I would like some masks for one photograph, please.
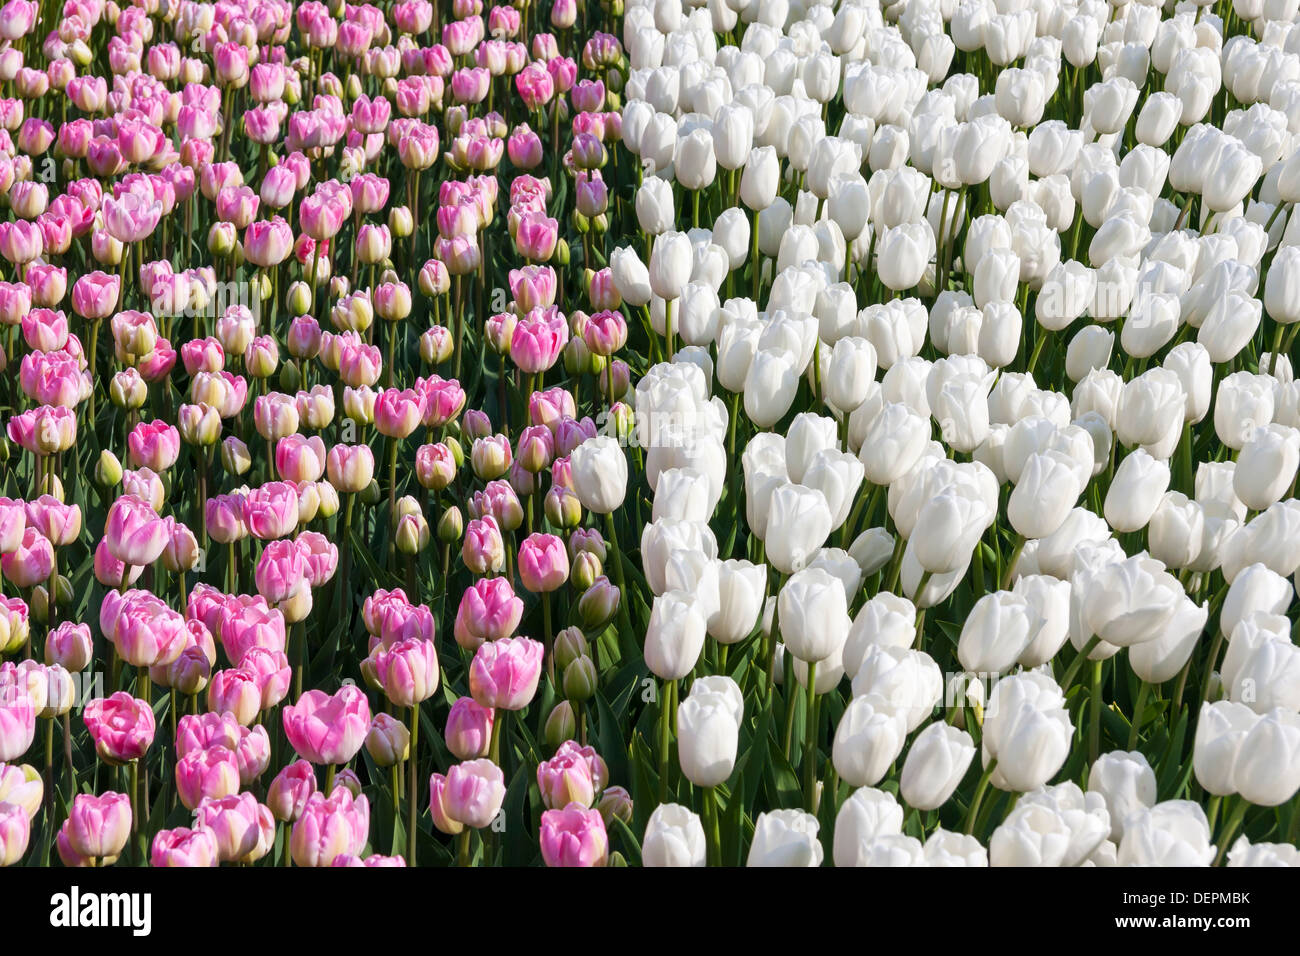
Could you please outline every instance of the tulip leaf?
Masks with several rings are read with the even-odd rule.
[[[642,861],[642,849],[641,844],[636,835],[628,824],[618,816],[611,817],[614,830],[619,834],[626,852],[629,856],[629,862],[640,867]]]

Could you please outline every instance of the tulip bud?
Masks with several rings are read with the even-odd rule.
[[[572,563],[571,580],[574,586],[585,591],[593,586],[602,573],[602,565],[600,559],[592,554],[584,552],[578,555]]]
[[[599,811],[608,828],[614,819],[618,819],[627,824],[631,823],[633,811],[633,803],[630,793],[624,788],[620,786],[612,786],[605,789],[598,800],[595,808]],[[610,865],[625,865],[616,862],[611,858]]]
[[[245,443],[235,436],[228,436],[221,444],[221,459],[224,470],[231,475],[238,476],[244,474],[251,468],[252,462],[250,453]]]
[[[292,283],[286,293],[286,305],[290,314],[299,316],[307,313],[311,304],[311,290],[307,283],[299,280]]]
[[[388,220],[390,230],[395,238],[404,238],[410,236],[414,230],[414,222],[412,212],[408,206],[397,206],[390,209]]]
[[[112,452],[106,449],[101,452],[97,462],[95,472],[95,482],[105,488],[113,488],[122,481],[123,470],[121,464]]]
[[[544,512],[548,521],[557,529],[574,529],[580,524],[582,517],[582,504],[573,491],[562,486],[554,485],[547,493],[544,502]]]
[[[563,671],[563,690],[566,698],[572,701],[581,702],[589,699],[596,694],[599,681],[595,666],[590,657],[583,655],[575,659]]]
[[[555,637],[554,650],[556,666],[562,670],[578,658],[589,654],[589,645],[582,631],[576,627],[569,627],[560,631]]]
[[[601,577],[579,598],[578,605],[579,618],[586,630],[596,631],[602,628],[612,620],[618,609],[620,600],[620,593],[618,588],[609,582],[607,578]]]
[[[400,518],[395,536],[397,549],[403,554],[412,555],[417,554],[425,548],[429,542],[430,538],[429,528],[426,520],[422,514],[408,514]]]
[[[463,516],[459,508],[454,505],[445,510],[439,519],[437,529],[438,541],[445,543],[452,543],[459,541],[464,532],[464,521]]]
[[[406,760],[409,755],[410,732],[400,721],[385,713],[375,715],[365,741],[365,748],[378,767],[391,767]]]
[[[566,741],[573,739],[576,733],[576,719],[573,705],[567,700],[563,700],[554,707],[547,719],[544,729],[544,735],[547,745],[553,748],[557,748]]]

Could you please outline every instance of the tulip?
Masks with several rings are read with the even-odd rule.
[[[161,830],[155,835],[151,845],[150,865],[156,867],[216,867],[219,863],[219,849],[214,831],[204,827]]]
[[[644,656],[650,671],[665,681],[680,680],[690,673],[702,651],[707,627],[706,617],[695,596],[685,591],[669,590],[655,597],[645,637]]]
[[[515,637],[486,642],[479,646],[471,663],[470,672],[470,694],[481,706],[513,711],[524,709],[536,694],[544,649],[541,643],[525,637]]]
[[[586,809],[575,803],[563,809],[549,809],[542,814],[540,837],[543,859],[547,866],[555,867],[566,866],[604,866],[608,858],[608,840],[603,820],[598,811]]]
[[[312,763],[330,766],[347,763],[360,750],[369,729],[371,714],[364,693],[356,686],[346,685],[332,696],[318,690],[309,690],[303,694],[295,705],[286,706],[283,710],[283,725],[288,740],[299,756]]]
[[[699,817],[687,808],[678,804],[659,804],[651,814],[642,843],[642,861],[645,866],[666,867],[702,867],[706,865],[706,840],[704,830]]]
[[[816,836],[820,825],[812,815],[800,810],[772,810],[760,815],[755,824],[755,833],[745,865],[753,867],[816,867],[822,864],[823,850]]]
[[[853,787],[869,787],[879,782],[902,751],[906,735],[906,720],[904,714],[895,710],[881,697],[874,695],[864,695],[853,698],[840,720],[835,733],[832,751],[832,757],[836,772]]]
[[[983,746],[986,768],[992,759],[998,760],[990,781],[999,788],[1024,792],[1041,786],[1058,771],[1067,754],[1073,727],[1063,706],[1063,695],[1053,680],[1036,671],[999,680],[990,696],[984,728]]]
[[[457,823],[476,829],[488,826],[500,811],[506,789],[501,769],[489,759],[475,759],[456,764],[448,771],[444,789],[440,796],[449,819]]]
[[[206,799],[218,799],[237,794],[240,788],[240,776],[235,751],[219,746],[203,750],[191,751],[177,761],[175,770],[177,793],[183,805],[192,812]]]
[[[708,691],[698,692],[694,686],[689,697],[679,705],[677,715],[679,755],[683,772],[692,783],[704,787],[714,787],[726,781],[734,767],[739,735],[739,714],[732,701],[725,694]]]
[[[113,860],[121,853],[130,835],[132,823],[131,801],[125,794],[108,792],[101,795],[79,794],[74,797],[63,832],[69,848],[79,856],[101,861]]]
[[[109,697],[93,700],[86,707],[84,718],[88,730],[101,758],[111,763],[122,764],[137,760],[145,754],[154,739],[155,725],[153,710],[146,702],[134,698],[124,692],[117,692]]]
[[[586,441],[573,450],[570,459],[574,480],[574,490],[585,509],[599,514],[610,514],[622,505],[626,491],[627,477],[627,460],[617,441],[606,436],[600,436]]]
[[[1032,607],[1025,598],[1012,592],[1000,591],[981,597],[973,606],[962,627],[957,650],[959,661],[967,671],[979,673],[1001,673],[1010,669],[1028,648],[1033,635],[1031,629],[1036,622]]]
[[[290,844],[293,861],[297,866],[330,866],[337,857],[344,855],[358,855],[365,845],[368,833],[369,804],[364,796],[354,798],[346,788],[340,787],[327,797],[319,792],[308,797],[302,811],[292,828]]]
[[[1088,776],[1088,792],[1102,795],[1109,813],[1111,840],[1119,840],[1122,836],[1128,819],[1155,804],[1157,791],[1155,775],[1145,756],[1138,752],[1113,752],[1101,755],[1093,764]]]
[[[959,784],[975,754],[975,748],[969,735],[964,731],[945,723],[931,723],[915,740],[909,750],[900,779],[900,791],[909,805],[922,810],[933,810],[944,804]]]

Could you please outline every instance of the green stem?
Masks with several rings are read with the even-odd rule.
[[[1092,661],[1091,688],[1089,714],[1089,767],[1095,762],[1099,755],[1100,733],[1100,719],[1102,703],[1102,678],[1103,660]]]
[[[996,757],[989,762],[979,780],[968,813],[964,832],[969,835],[973,834],[978,813],[992,774],[997,764]]]
[[[1062,677],[1060,684],[1063,692],[1068,692],[1070,686],[1079,669],[1099,644],[1101,640],[1099,636],[1095,635],[1087,641],[1082,649],[1071,663]]]
[[[671,710],[676,684],[676,680],[666,680],[662,683],[660,703],[659,795],[660,803],[668,802],[668,781],[671,731]]]
[[[410,752],[408,760],[407,827],[407,866],[416,866],[416,838],[418,799],[418,752],[420,721],[419,706],[410,707]]]
[[[1242,822],[1250,806],[1249,802],[1243,798],[1238,798],[1238,803],[1226,821],[1223,830],[1220,835],[1218,852],[1214,862],[1214,866],[1221,866],[1231,842]]]
[[[704,804],[709,821],[708,844],[708,865],[722,866],[722,858],[720,828],[720,818],[721,812],[716,787],[709,787],[704,790]]]
[[[1137,697],[1135,701],[1128,744],[1128,750],[1133,751],[1137,746],[1143,711],[1151,689],[1150,684],[1143,679],[1140,683]]]
[[[1207,661],[1200,694],[1200,700],[1203,704],[1208,700],[1210,684],[1224,640],[1224,635],[1221,627],[1216,627],[1216,632],[1211,644],[1211,648]]]
[[[810,662],[807,666],[807,713],[804,761],[805,804],[808,811],[815,813],[816,799],[815,793],[817,778],[816,769],[817,765],[818,705],[816,688],[817,662]]]

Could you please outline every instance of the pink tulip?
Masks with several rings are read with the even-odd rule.
[[[269,442],[296,433],[300,424],[295,400],[289,396],[282,393],[274,392],[256,398],[254,404],[254,422],[259,434]],[[246,359],[256,350],[256,342],[249,347]],[[254,371],[250,367],[250,375]]]
[[[523,522],[523,509],[519,499],[519,493],[513,485],[514,474],[517,464],[511,466],[509,481],[500,479],[489,481],[481,491],[474,493],[469,502],[469,514],[476,518],[490,516],[495,518],[500,528],[506,531],[516,530]]]
[[[468,522],[462,546],[462,558],[466,566],[472,573],[481,575],[491,572],[499,572],[504,566],[505,557],[504,544],[499,525],[493,516],[488,515]]]
[[[207,689],[209,708],[215,712],[232,714],[242,726],[250,726],[254,721],[261,708],[261,695],[256,674],[241,667],[213,672]]]
[[[548,468],[554,455],[555,443],[551,430],[543,426],[528,426],[520,435],[514,457],[517,464],[527,472],[535,474]]]
[[[151,667],[165,665],[176,659],[189,641],[189,633],[183,617],[150,592],[142,590],[131,590],[121,594],[112,591],[105,595],[100,608],[101,631],[113,644],[118,655],[133,667]]]
[[[66,621],[49,631],[46,638],[45,649],[46,664],[58,664],[71,673],[80,672],[88,666],[93,656],[93,642],[89,625]]]
[[[400,588],[390,590],[379,589],[365,599],[363,606],[363,621],[369,633],[376,636],[388,628],[387,622],[390,617],[399,617],[407,612],[412,606],[405,592]]]
[[[487,481],[500,477],[506,473],[513,461],[513,454],[508,438],[503,435],[489,435],[475,439],[470,454],[470,461],[476,476]],[[472,416],[467,416],[468,425]]]
[[[550,74],[542,64],[532,63],[515,76],[515,84],[526,109],[533,113],[548,103],[555,96],[555,84]]]
[[[526,588],[534,593],[542,593],[556,590],[567,581],[569,573],[569,561],[564,542],[555,535],[536,533],[526,538],[519,548],[519,572],[521,580]]]
[[[469,696],[457,698],[449,711],[445,733],[445,738],[448,748],[459,760],[470,760],[488,755],[495,715],[493,709],[480,705]]]
[[[431,696],[437,689],[440,674],[437,653],[433,641],[413,638],[398,642],[386,648],[378,649],[373,656],[376,679],[391,702],[398,707],[414,707]]]
[[[379,627],[372,635],[370,643],[371,650],[380,645],[386,648],[391,648],[398,643],[409,640],[433,641],[435,634],[435,622],[431,611],[427,606],[395,603],[378,620]]]
[[[523,601],[515,595],[512,587],[506,577],[482,579],[474,582],[462,595],[454,626],[455,639],[460,646],[472,652],[485,641],[496,641],[513,635],[522,617],[524,606]]]
[[[608,838],[602,817],[597,810],[589,809],[573,802],[563,809],[549,809],[542,814],[540,837],[543,860],[549,867],[588,867],[605,865],[608,857]]]
[[[239,743],[242,728],[234,715],[228,712],[208,712],[200,715],[184,715],[179,719],[175,744],[178,757],[184,757],[192,753],[219,748],[235,751]]]
[[[3,666],[10,672],[7,677],[4,670],[0,670],[0,762],[16,761],[31,747],[35,732],[36,706],[10,663]]]
[[[18,549],[0,556],[0,568],[5,578],[19,588],[29,588],[48,582],[53,570],[54,560],[54,550],[50,541],[34,526],[27,526],[24,531]]]
[[[252,675],[260,694],[260,710],[267,711],[276,706],[287,696],[292,679],[292,670],[287,657],[283,651],[274,651],[264,647],[254,646],[247,650],[240,662],[239,669]]]
[[[484,643],[476,650],[470,669],[470,688],[472,697],[481,705],[513,711],[525,708],[535,696],[542,665],[544,650],[542,643],[523,637],[512,637]]]
[[[302,549],[295,540],[282,539],[268,543],[258,560],[255,571],[255,579],[258,591],[270,605],[277,605],[291,600],[310,585],[306,577],[306,557]]]
[[[0,554],[7,553],[17,550],[21,543],[26,524],[26,503],[20,500],[16,500],[0,497]]]
[[[108,792],[98,796],[86,793],[75,795],[64,830],[68,847],[79,856],[100,861],[115,858],[122,852],[130,835],[132,820],[131,802],[129,796],[121,793]]]
[[[368,837],[369,805],[365,796],[355,797],[345,788],[340,787],[327,797],[318,792],[308,797],[303,810],[293,826],[290,844],[292,857],[296,865],[306,867],[330,866],[337,857],[346,855],[355,856],[361,853]]]
[[[151,847],[150,865],[154,867],[216,867],[220,861],[217,841],[213,831],[204,827],[180,828],[159,831],[154,837]]]
[[[341,493],[355,493],[364,490],[373,478],[374,468],[374,460],[372,450],[366,445],[352,445],[336,444],[330,450],[327,457],[327,472],[330,483]]]
[[[67,290],[67,277],[66,268],[30,263],[27,268],[27,284],[31,287],[34,305],[45,308],[55,308],[62,302]],[[47,217],[43,216],[39,221],[43,223],[47,222]],[[51,244],[47,242],[47,248]]]
[[[533,262],[544,262],[550,259],[554,252],[558,241],[558,221],[538,213],[529,213],[520,219],[515,234],[515,242],[516,250],[520,256]]]
[[[332,579],[338,564],[338,548],[322,534],[318,532],[303,531],[295,540],[304,557],[305,565],[305,574],[311,587],[320,587]]]
[[[24,395],[43,405],[54,405],[73,408],[86,396],[87,382],[76,359],[64,350],[46,351],[34,351],[24,356],[20,364],[19,379]]]
[[[576,418],[576,406],[572,394],[559,386],[544,390],[533,392],[529,399],[529,419],[532,424],[545,425],[553,430],[562,418]]]
[[[309,690],[300,697],[297,704],[283,707],[283,725],[291,746],[303,758],[317,764],[336,765],[348,763],[361,747],[369,728],[371,713],[364,691],[354,685],[345,685],[332,696],[318,690]]]
[[[193,376],[202,371],[219,372],[224,368],[224,351],[219,341],[214,337],[210,336],[204,339],[196,339],[185,343],[180,350],[182,361],[189,375]]]
[[[243,515],[244,523],[252,535],[262,540],[270,540],[284,537],[293,533],[297,529],[299,513],[297,488],[285,481],[267,483],[249,493],[243,501]]]
[[[410,435],[420,423],[423,413],[423,398],[420,393],[410,389],[382,389],[376,398],[374,413],[376,430],[386,436],[404,438]]]
[[[268,733],[261,724],[250,728],[241,728],[241,739],[235,753],[238,767],[239,777],[243,787],[253,786],[269,765],[271,757],[271,747]]]
[[[19,861],[26,851],[30,840],[31,816],[27,810],[13,803],[0,801],[0,867],[13,865]]]
[[[92,700],[85,708],[84,721],[100,757],[109,763],[122,764],[136,760],[143,756],[153,742],[155,731],[154,712],[147,702],[133,697],[125,692],[117,692],[109,697]]]
[[[170,530],[165,522],[146,501],[131,495],[124,495],[116,500],[110,508],[105,525],[105,538],[108,550],[114,558],[129,566],[140,567],[150,565],[159,558],[170,537]]]
[[[507,141],[507,151],[513,165],[524,170],[533,169],[540,165],[544,157],[544,148],[540,137],[525,124],[521,124],[514,129]]]
[[[69,331],[67,317],[61,309],[57,311],[47,308],[32,308],[20,318],[24,342],[33,350],[47,353],[67,349],[69,342]]]
[[[180,434],[177,428],[160,419],[152,422],[141,422],[128,434],[128,447],[132,462],[138,467],[147,467],[156,472],[165,471],[175,463],[179,455],[180,447]]]
[[[363,860],[356,855],[341,855],[334,858],[331,867],[390,868],[388,867],[404,868],[407,864],[401,855],[391,856],[385,856],[378,854],[373,854]]]
[[[77,420],[72,408],[46,405],[24,412],[9,419],[7,429],[10,440],[36,455],[45,456],[68,450],[75,443],[77,432]]]
[[[427,428],[437,428],[447,425],[457,417],[463,409],[466,401],[466,394],[457,380],[444,380],[435,375],[429,378],[417,381],[417,389],[422,395],[424,409],[421,423]]]
[[[442,443],[423,445],[417,449],[415,461],[417,479],[422,487],[437,491],[446,488],[454,479],[457,470],[454,457],[449,447]]]
[[[244,793],[203,800],[194,811],[194,825],[210,830],[217,842],[218,858],[224,862],[252,862],[266,853],[274,842],[275,821],[269,809],[258,802],[252,793]]]
[[[209,536],[216,542],[225,544],[240,540],[247,536],[247,529],[244,523],[243,514],[244,499],[242,495],[232,494],[214,496],[206,500],[204,511],[205,523]]]
[[[235,752],[221,745],[203,750],[193,750],[178,759],[175,769],[177,795],[184,806],[191,811],[195,810],[203,800],[210,798],[220,798],[237,794],[240,788],[240,777]]]
[[[583,807],[590,807],[595,799],[596,791],[589,763],[578,753],[571,751],[558,753],[552,759],[539,763],[537,770],[538,786],[544,803],[549,810],[563,809],[573,804]]]
[[[267,802],[277,820],[290,823],[296,821],[306,807],[308,800],[316,790],[315,772],[311,764],[303,760],[298,760],[284,767],[273,780],[267,792]]]
[[[482,758],[462,762],[452,766],[447,773],[441,796],[447,814],[450,819],[465,826],[478,829],[488,826],[500,811],[506,792],[504,777],[501,768],[488,759]]]
[[[107,541],[102,538],[96,547],[93,558],[93,565],[96,580],[106,587],[115,588],[136,583],[145,569],[141,566],[128,566],[114,557],[109,550]]]

